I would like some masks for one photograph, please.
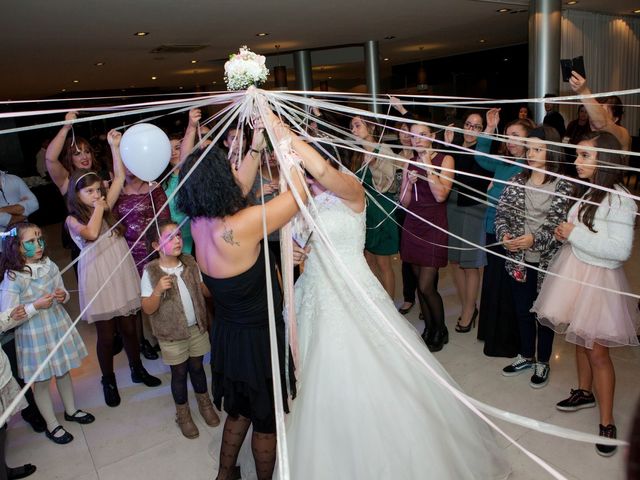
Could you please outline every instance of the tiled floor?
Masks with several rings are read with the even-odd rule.
[[[103,401],[95,352],[95,334],[92,327],[80,323],[79,329],[91,353],[81,368],[73,372],[78,406],[95,414],[97,422],[86,426],[63,422],[76,438],[70,445],[56,446],[42,434],[36,434],[16,415],[10,423],[7,459],[10,466],[30,462],[37,465],[38,471],[32,479],[161,480],[179,478],[187,480],[212,479],[215,475],[222,430],[221,426],[213,429],[206,426],[197,413],[194,417],[201,433],[199,439],[189,440],[182,436],[173,421],[174,409],[170,394],[168,369],[160,360],[144,361],[149,371],[162,377],[163,385],[153,389],[131,384],[124,352],[116,357],[117,376],[123,403],[117,408],[106,407]],[[539,390],[530,389],[527,375],[509,378],[501,376],[500,370],[509,360],[485,357],[482,353],[482,344],[475,339],[475,334],[458,334],[452,330],[460,310],[449,272],[444,269],[441,284],[452,341],[436,356],[469,395],[496,407],[562,426],[592,433],[596,432],[598,421],[597,408],[571,413],[560,413],[554,407],[555,403],[566,396],[570,388],[575,386],[573,347],[556,336],[549,386]],[[550,463],[570,479],[623,479],[625,455],[622,451],[610,458],[602,458],[595,453],[593,446],[544,435],[498,421],[499,425],[523,446]],[[620,437],[628,437],[633,410],[640,395],[638,376],[640,349],[621,348],[612,350],[617,376],[615,414]],[[551,478],[514,446],[501,439],[511,460],[514,480]],[[59,247],[59,227],[47,227],[49,253],[60,266],[68,263],[68,252]],[[640,292],[640,247],[636,246],[633,257],[626,265],[634,293]],[[64,276],[69,290],[76,289],[75,278],[72,273]],[[418,309],[414,308],[407,317],[419,328]],[[241,463],[252,462],[246,443],[241,456]],[[62,406],[56,394],[56,410],[62,415]],[[71,302],[70,314],[77,314],[79,308]]]

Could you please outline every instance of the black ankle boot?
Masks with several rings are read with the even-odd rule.
[[[120,404],[121,400],[117,387],[115,375],[113,374],[102,376],[101,382],[103,386],[103,390],[105,402],[108,406],[112,407],[116,407]]]
[[[146,370],[141,364],[137,366],[130,366],[131,372],[131,378],[133,383],[144,383],[146,386],[151,387],[159,386],[161,383],[160,379],[149,374]]]
[[[448,330],[445,326],[435,331],[435,332],[430,342],[426,343],[428,347],[431,352],[436,352],[442,350],[444,345],[449,342],[449,337]]]
[[[146,359],[151,360],[155,360],[159,358],[158,354],[154,348],[148,341],[149,340],[144,339],[140,344],[140,352]]]
[[[425,326],[421,336],[426,345],[428,345],[432,343],[432,339],[434,334],[434,329],[429,327],[426,323]]]

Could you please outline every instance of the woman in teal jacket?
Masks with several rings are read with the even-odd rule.
[[[519,333],[512,298],[510,280],[505,268],[505,259],[489,253],[483,275],[479,316],[478,339],[485,341],[484,352],[486,356],[507,357],[515,357],[519,349]],[[487,192],[489,205],[486,211],[484,226],[486,235],[486,244],[488,249],[502,255],[505,251],[500,245],[496,245],[495,225],[496,207],[498,200],[506,185],[503,181],[507,181],[522,170],[521,165],[506,162],[487,156],[492,147],[492,138],[481,136],[477,141],[475,160],[483,168],[493,173],[493,179]],[[506,142],[505,149],[509,160],[524,164],[526,152],[524,145],[528,133],[534,126],[529,119],[517,119],[506,126],[506,135],[511,139]],[[522,142],[516,139],[522,137]]]

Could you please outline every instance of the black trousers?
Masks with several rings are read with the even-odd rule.
[[[526,282],[517,282],[512,279],[512,291],[516,313],[518,321],[521,343],[520,354],[526,358],[531,358],[536,357],[538,362],[548,363],[551,356],[554,334],[552,329],[539,323],[535,314],[529,311],[532,307],[537,297],[537,287],[538,271],[527,267],[526,274]]]

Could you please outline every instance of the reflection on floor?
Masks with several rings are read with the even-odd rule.
[[[160,360],[144,362],[150,372],[163,378],[162,386],[152,389],[131,383],[124,352],[116,357],[117,379],[123,403],[117,408],[106,407],[103,401],[99,369],[95,355],[95,331],[83,322],[78,328],[90,352],[82,367],[73,372],[78,407],[88,410],[96,416],[96,422],[86,426],[63,421],[64,426],[76,437],[73,442],[64,446],[55,445],[42,434],[35,434],[18,415],[11,420],[8,438],[8,464],[14,466],[29,462],[36,464],[39,469],[32,479],[101,480],[119,479],[156,480],[179,478],[193,480],[214,478],[223,427],[208,428],[196,412],[194,418],[200,431],[200,438],[193,440],[183,438],[173,420],[174,410],[169,387],[169,370]],[[529,387],[529,375],[507,378],[500,374],[501,368],[510,362],[506,359],[484,357],[481,343],[476,340],[475,333],[460,334],[453,331],[460,309],[449,271],[445,268],[441,276],[441,292],[444,297],[451,342],[436,356],[469,395],[496,407],[562,426],[597,434],[598,409],[588,409],[573,413],[562,413],[553,408],[556,402],[566,397],[570,388],[576,386],[573,348],[560,337],[556,337],[551,365],[550,384],[543,389],[534,390]],[[570,479],[624,479],[624,451],[610,458],[602,458],[595,453],[593,446],[548,436],[498,421],[499,425],[523,446],[550,463]],[[640,349],[619,348],[611,350],[617,376],[615,415],[620,439],[628,436],[633,413],[640,394],[638,372]],[[501,439],[512,463],[514,480],[548,478],[546,474],[514,446]],[[68,251],[61,249],[59,225],[45,228],[50,256],[62,267],[70,261]],[[636,247],[633,258],[626,265],[633,292],[640,293],[640,271],[630,265],[640,265],[640,248]],[[70,291],[78,288],[72,270],[65,275],[65,284]],[[406,317],[421,331],[422,325],[418,318],[418,309],[414,308]],[[72,319],[78,314],[77,294],[73,294],[69,308]],[[252,461],[246,443],[240,458],[243,464]],[[62,406],[55,392],[56,409],[62,421]],[[196,408],[192,395],[192,409]]]

